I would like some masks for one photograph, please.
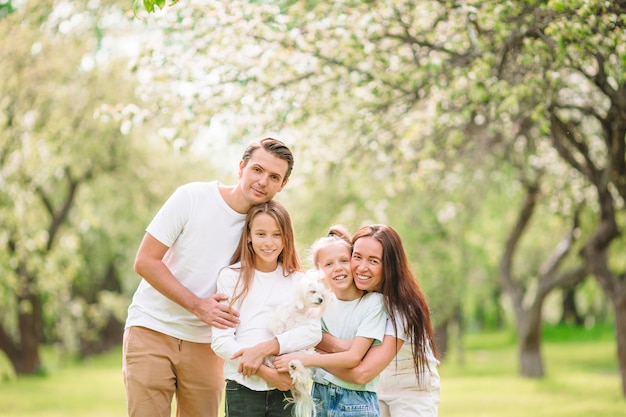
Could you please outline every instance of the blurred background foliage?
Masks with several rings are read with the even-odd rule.
[[[175,187],[185,182],[218,179],[227,184],[236,181],[238,157],[252,139],[276,135],[292,147],[297,163],[289,185],[277,198],[286,203],[293,215],[301,257],[308,261],[308,246],[335,222],[355,230],[364,223],[388,223],[400,232],[416,273],[430,300],[441,352],[462,348],[464,333],[509,328],[517,333],[520,375],[537,378],[546,374],[541,345],[541,325],[563,323],[585,327],[614,325],[617,357],[626,396],[626,264],[624,236],[626,185],[625,137],[626,127],[626,2],[603,0],[510,0],[491,2],[449,0],[337,1],[233,1],[185,0],[159,8],[160,2],[133,5],[130,1],[0,0],[0,347],[18,374],[41,373],[45,368],[38,353],[42,345],[55,345],[69,355],[88,356],[119,344],[128,304],[139,280],[132,270],[133,257],[147,223]]]

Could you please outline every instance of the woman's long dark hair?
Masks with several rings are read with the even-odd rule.
[[[381,290],[386,310],[394,328],[394,332],[398,335],[399,320],[403,320],[407,339],[406,343],[411,343],[416,376],[420,379],[421,374],[429,367],[427,356],[428,346],[432,351],[433,355],[438,356],[434,341],[434,337],[429,308],[426,297],[412,271],[400,237],[396,231],[388,225],[375,224],[361,227],[352,238],[353,246],[357,240],[364,237],[371,237],[381,243],[383,249],[382,254],[382,265],[383,269]]]

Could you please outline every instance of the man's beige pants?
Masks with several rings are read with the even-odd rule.
[[[173,396],[177,395],[177,417],[217,417],[224,387],[223,360],[214,353],[209,343],[197,343],[180,340],[143,327],[129,327],[124,331],[123,346],[123,371],[129,417],[170,417]]]

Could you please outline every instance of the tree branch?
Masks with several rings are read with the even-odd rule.
[[[576,284],[587,276],[587,271],[586,264],[560,274],[558,274],[561,265],[570,253],[573,246],[579,233],[580,214],[582,209],[582,205],[576,208],[573,218],[572,226],[568,232],[563,236],[556,246],[554,250],[542,265],[539,271],[539,280],[540,284],[538,292],[543,295],[547,294],[553,289],[557,287]]]
[[[586,144],[576,138],[574,129],[569,126],[558,117],[555,112],[555,108],[550,108],[550,131],[551,141],[561,157],[593,183],[597,185],[601,183],[601,172],[596,168],[594,163],[591,159],[589,151]],[[579,155],[584,159],[584,165],[578,160],[566,144],[570,144],[577,150]]]
[[[515,281],[512,274],[513,259],[518,245],[534,212],[540,192],[538,180],[532,183],[525,183],[526,193],[526,197],[519,212],[517,220],[507,239],[504,252],[501,257],[499,266],[500,278],[504,288],[514,301],[514,307],[519,315],[524,295],[522,289]]]

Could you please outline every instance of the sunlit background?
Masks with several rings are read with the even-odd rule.
[[[388,223],[399,231],[431,307],[442,361],[442,416],[626,416],[626,209],[626,2],[601,0],[230,1],[186,0],[152,9],[154,3],[110,0],[0,0],[0,416],[125,415],[120,346],[127,305],[139,281],[131,265],[147,223],[177,186],[189,181],[236,182],[239,158],[248,142],[267,136],[279,137],[293,149],[297,161],[289,185],[276,197],[288,207],[294,220],[300,257],[309,266],[308,246],[336,222],[355,230],[364,223]]]

